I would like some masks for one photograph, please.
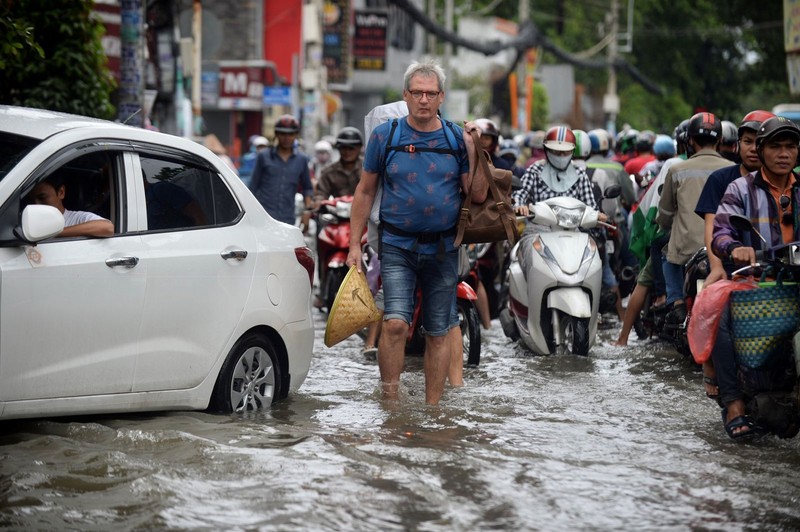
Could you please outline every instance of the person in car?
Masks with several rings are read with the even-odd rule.
[[[94,213],[86,211],[75,211],[66,209],[63,203],[66,193],[66,187],[59,176],[51,176],[36,185],[26,198],[29,203],[43,205],[49,205],[56,208],[63,214],[65,222],[64,230],[58,235],[58,238],[87,236],[92,237],[106,237],[114,234],[114,227],[112,222]]]

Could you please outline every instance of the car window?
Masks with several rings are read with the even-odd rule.
[[[120,233],[120,228],[118,208],[120,204],[118,192],[118,164],[121,154],[108,150],[88,152],[73,158],[65,157],[63,162],[47,171],[25,187],[20,198],[22,207],[32,203],[45,203],[58,208],[64,213],[66,226],[82,223],[99,217],[114,222],[115,233]]]
[[[29,152],[40,142],[38,140],[23,136],[4,132],[0,134],[0,180],[2,180],[11,169]]]
[[[175,159],[163,158],[140,154],[140,162],[143,173],[148,226],[148,230],[184,229],[222,225],[234,222],[242,213],[237,202],[219,174],[210,169]]]

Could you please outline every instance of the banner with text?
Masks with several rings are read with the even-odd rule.
[[[353,61],[354,70],[384,71],[386,67],[386,62],[388,15],[387,11],[363,10],[356,10],[354,14]]]

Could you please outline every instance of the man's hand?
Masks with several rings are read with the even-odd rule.
[[[704,289],[708,287],[714,283],[718,281],[727,279],[727,274],[724,267],[720,266],[712,268],[708,275],[703,284]]]
[[[359,273],[362,272],[362,252],[360,247],[354,246],[350,246],[350,249],[346,261],[348,268],[355,264]]]
[[[730,256],[733,261],[737,264],[754,265],[757,263],[754,248],[750,247],[746,247],[742,246],[734,249]]]
[[[527,217],[530,213],[529,209],[527,205],[522,205],[518,206],[515,206],[514,211],[515,209],[515,213],[519,216]]]

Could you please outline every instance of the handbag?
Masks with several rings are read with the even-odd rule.
[[[487,159],[486,155],[480,147],[478,133],[472,131],[477,163],[471,172],[469,186],[461,207],[460,214],[455,241],[455,245],[475,243],[488,243],[506,240],[512,245],[519,239],[519,233],[516,221],[516,216],[512,207],[511,192],[512,171],[495,168]],[[472,187],[475,176],[479,172],[489,184],[487,199],[482,203],[478,204],[472,202]]]
[[[761,283],[759,288],[732,292],[730,296],[731,321],[736,358],[738,363],[750,369],[757,369],[767,364],[773,356],[783,350],[791,348],[792,337],[800,324],[800,305],[798,305],[798,284],[783,283],[780,279],[774,283]]]

